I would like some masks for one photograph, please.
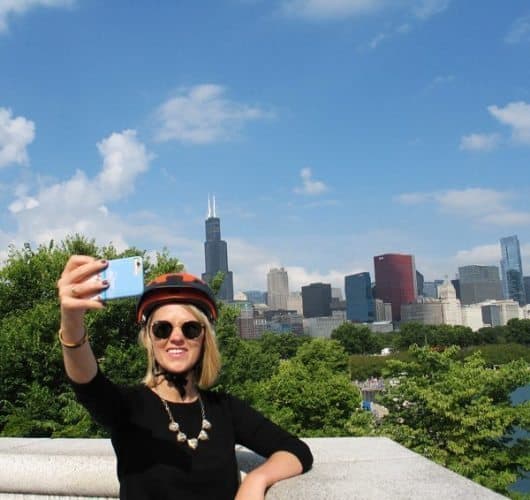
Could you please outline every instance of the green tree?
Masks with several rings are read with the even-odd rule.
[[[510,342],[514,342],[527,345],[530,345],[530,319],[510,319],[507,324],[507,340]]]
[[[348,354],[370,354],[380,352],[382,346],[376,335],[372,333],[370,329],[365,325],[358,325],[349,322],[345,322],[332,331],[331,338],[340,342]]]
[[[511,405],[510,394],[516,388],[530,383],[530,372],[528,364],[521,360],[508,363],[495,370],[488,368],[480,353],[475,353],[461,362],[454,358],[459,348],[453,347],[441,353],[425,348],[412,348],[414,359],[409,362],[391,361],[386,375],[394,378],[400,382],[389,386],[380,402],[391,411],[381,425],[381,433],[390,437],[419,453],[455,471],[499,492],[507,493],[507,487],[516,480],[520,470],[528,470],[530,466],[530,442],[528,437],[512,438],[513,432],[518,427],[527,428],[530,421],[530,402],[515,406]]]
[[[83,409],[75,402],[64,372],[61,350],[56,339],[60,320],[56,283],[69,256],[73,254],[85,254],[107,259],[137,255],[144,256],[144,268],[148,276],[182,269],[182,264],[165,250],[157,254],[152,263],[143,251],[133,247],[119,253],[112,245],[98,247],[95,242],[78,235],[74,235],[57,244],[41,245],[34,249],[27,243],[20,249],[11,246],[4,266],[0,270],[0,381],[0,433],[4,435],[25,436],[68,436],[101,435],[101,430],[96,427]],[[95,354],[107,373],[118,382],[135,383],[143,377],[144,355],[137,342],[138,328],[135,319],[135,299],[109,301],[104,310],[87,314],[87,327]]]
[[[315,370],[322,366],[334,373],[341,373],[348,374],[348,357],[343,347],[338,341],[318,338],[300,346],[295,357],[299,361],[309,369]]]
[[[259,341],[262,349],[265,352],[275,353],[280,359],[288,359],[293,357],[296,353],[299,347],[303,344],[312,340],[309,336],[302,336],[291,333],[281,333],[265,332]]]
[[[359,389],[352,384],[348,375],[344,370],[335,371],[331,368],[336,362],[329,363],[329,351],[327,342],[333,346],[334,341],[327,341],[320,342],[316,340],[301,347],[298,354],[294,357],[281,363],[277,372],[269,379],[256,384],[254,405],[275,422],[294,434],[305,436],[345,436],[370,434],[373,422],[371,414],[360,409],[361,396]],[[307,346],[312,346],[311,353],[328,360],[323,362],[316,360],[309,364],[306,363],[309,350],[301,353]]]

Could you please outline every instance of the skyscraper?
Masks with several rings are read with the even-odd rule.
[[[467,265],[458,268],[460,285],[461,301],[463,305],[476,304],[488,300],[498,300],[503,298],[501,282],[499,276],[499,268],[494,266]]]
[[[211,203],[208,198],[208,214],[205,223],[206,240],[204,244],[205,256],[205,271],[202,275],[203,280],[210,282],[216,274],[220,271],[224,273],[224,279],[218,295],[219,299],[229,301],[233,301],[233,277],[232,272],[228,269],[227,246],[226,242],[221,239],[220,219],[216,216],[215,197]]]
[[[376,297],[392,304],[392,321],[399,321],[401,318],[401,305],[411,303],[415,301],[417,297],[417,290],[415,260],[413,255],[401,254],[385,254],[374,257],[374,264],[376,287]]]
[[[289,295],[288,276],[287,271],[283,268],[272,268],[267,275],[267,304],[271,309],[280,310],[288,310],[288,299]]]
[[[516,300],[520,305],[524,305],[526,302],[519,241],[516,235],[500,238],[501,256],[501,276],[503,288],[504,298]]]
[[[303,314],[304,318],[327,317],[331,316],[331,302],[332,298],[331,291],[331,285],[322,283],[314,283],[302,287],[302,294]]]
[[[371,322],[375,321],[375,301],[372,294],[372,289],[370,276],[370,272],[364,272],[351,275],[345,277],[346,312],[346,316],[349,321],[362,322]]]

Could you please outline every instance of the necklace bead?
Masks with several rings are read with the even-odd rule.
[[[186,434],[180,429],[180,425],[174,420],[173,415],[166,400],[161,397],[158,393],[156,393],[159,397],[169,418],[169,423],[168,428],[171,432],[175,432],[177,442],[182,443],[187,442],[188,447],[193,450],[197,449],[199,441],[205,441],[209,439],[209,435],[206,431],[212,429],[212,424],[206,419],[204,406],[199,393],[198,399],[201,411],[201,429],[197,437],[188,439]]]

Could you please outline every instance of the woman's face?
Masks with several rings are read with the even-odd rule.
[[[153,313],[153,316],[149,326],[154,355],[156,360],[161,368],[173,373],[183,373],[188,371],[195,366],[201,355],[205,332],[204,327],[196,338],[190,339],[185,336],[181,328],[187,322],[198,322],[197,318],[181,304],[169,304],[158,307]],[[164,339],[157,337],[153,332],[156,322],[169,322],[173,328],[168,338]],[[169,325],[162,325],[167,328]]]

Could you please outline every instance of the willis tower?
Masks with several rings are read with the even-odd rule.
[[[232,272],[228,270],[227,245],[225,241],[221,240],[220,219],[216,216],[215,209],[215,196],[212,204],[208,198],[208,215],[205,224],[206,240],[204,244],[205,254],[205,271],[202,275],[203,280],[210,283],[213,277],[220,271],[224,273],[224,279],[217,298],[226,301],[233,301],[233,276]]]

